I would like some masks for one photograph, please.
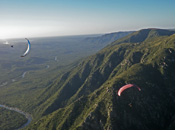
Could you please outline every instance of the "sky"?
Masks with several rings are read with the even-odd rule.
[[[126,31],[137,30],[145,28],[175,28],[175,0],[0,0],[0,39],[10,38],[33,37],[58,36],[72,35],[95,34],[107,33],[121,31]]]

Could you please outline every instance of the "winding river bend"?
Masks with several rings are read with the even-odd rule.
[[[19,108],[9,107],[5,105],[1,105],[0,103],[0,107],[10,110],[16,111],[17,112],[23,115],[28,119],[26,123],[25,123],[20,127],[15,130],[17,130],[21,129],[25,127],[29,124],[30,124],[30,123],[32,120],[32,116],[29,114],[18,109]]]
[[[24,78],[27,72],[25,72],[22,74],[22,78]]]

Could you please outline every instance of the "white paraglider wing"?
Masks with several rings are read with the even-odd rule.
[[[26,38],[25,38],[28,42],[28,46],[26,51],[25,52],[21,57],[25,57],[29,52],[31,47],[30,41]]]

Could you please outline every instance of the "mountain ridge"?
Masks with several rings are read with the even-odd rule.
[[[137,43],[145,41],[146,39],[150,39],[153,35],[153,37],[158,36],[167,36],[171,35],[175,33],[175,31],[168,30],[164,29],[150,28],[148,29],[143,29],[135,32],[127,36],[122,38],[122,39],[117,40],[110,44],[116,43],[114,44],[123,43],[127,43],[125,42],[133,43]]]
[[[175,107],[174,103],[175,97],[174,74],[175,76],[175,37],[174,32],[157,29],[147,29],[134,32],[125,37],[115,41],[98,52],[82,61],[76,67],[62,75],[56,80],[54,85],[49,88],[49,91],[53,91],[53,94],[36,109],[36,112],[40,114],[40,119],[30,125],[27,129],[105,129],[167,129],[169,128],[174,129],[175,112],[174,111]],[[120,97],[116,96],[118,90],[123,84],[133,83],[139,86],[143,90],[140,92],[131,89],[127,91]],[[127,105],[133,105],[131,107]]]
[[[83,40],[83,44],[87,45],[89,44],[91,45],[92,43],[93,47],[99,48],[97,49],[102,48],[103,48],[112,42],[117,40],[130,34],[134,32],[135,31],[118,31],[120,32],[107,33],[99,36],[93,37],[88,37]]]

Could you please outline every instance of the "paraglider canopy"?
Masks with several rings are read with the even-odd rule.
[[[26,51],[25,52],[21,57],[25,57],[29,52],[31,47],[30,41],[26,38],[25,38],[28,42],[28,46]]]
[[[128,84],[123,86],[119,89],[118,94],[118,96],[121,96],[121,93],[125,90],[129,88],[134,87],[138,89],[140,92],[141,90],[137,85],[133,84]]]

